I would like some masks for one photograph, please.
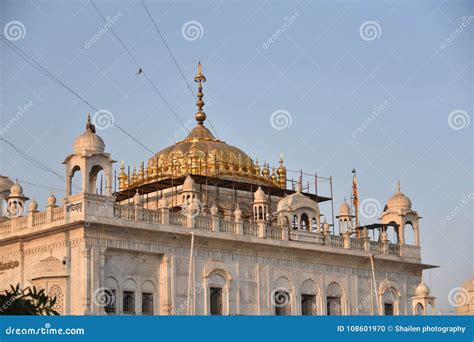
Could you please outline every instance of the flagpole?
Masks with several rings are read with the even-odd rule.
[[[358,205],[358,201],[357,184],[356,172],[355,167],[352,171],[353,175],[353,202],[355,213],[355,226],[358,227],[359,225]]]

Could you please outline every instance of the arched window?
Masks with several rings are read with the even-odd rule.
[[[113,278],[108,276],[105,280],[105,287],[103,295],[104,301],[104,308],[105,312],[109,315],[116,314],[117,312],[117,297],[118,285],[117,281]]]
[[[127,279],[124,283],[123,289],[122,304],[122,310],[124,314],[134,315],[136,312],[136,289],[137,287],[135,281],[132,279]]]
[[[307,280],[302,283],[301,289],[301,315],[317,315],[317,308],[316,299],[317,291],[316,284],[311,280]]]
[[[81,170],[79,166],[76,166],[71,170],[70,183],[71,194],[78,194],[78,193],[82,192],[82,179]]]
[[[105,175],[104,170],[101,165],[96,165],[91,168],[91,170],[89,174],[89,191],[92,193],[101,194],[105,194],[106,186],[106,179]]]
[[[279,288],[274,291],[273,292],[272,303],[275,308],[275,315],[278,316],[284,316],[291,315],[291,305],[290,307],[291,299],[290,294],[286,289],[282,288]]]
[[[309,219],[306,213],[303,213],[301,216],[300,225],[300,229],[306,231],[306,230],[310,230],[309,223]]]
[[[259,206],[258,209],[258,219],[261,220],[263,219],[263,212],[262,208],[263,210],[262,206]]]
[[[407,222],[404,227],[404,230],[405,244],[411,245],[415,245],[416,244],[415,237],[415,232],[413,226],[411,222]]]
[[[208,278],[208,291],[209,315],[223,315],[228,313],[228,287],[226,279],[221,272],[215,271],[210,274]]]
[[[393,288],[387,288],[384,293],[382,299],[382,308],[384,315],[397,315],[398,313],[399,307],[398,309],[399,302],[398,297],[397,290]]]
[[[292,228],[294,229],[298,229],[298,218],[295,214],[292,219]]]
[[[342,289],[337,283],[333,282],[328,285],[328,286],[326,290],[327,310],[327,315],[342,315]]]
[[[318,232],[319,230],[317,225],[317,221],[316,218],[312,218],[311,223],[311,231],[314,232]]]
[[[291,311],[292,297],[291,290],[293,287],[289,279],[285,276],[280,276],[276,281],[274,285],[274,290],[271,292],[270,297],[271,303],[274,309],[275,315],[291,315]]]
[[[142,315],[153,315],[154,313],[154,303],[155,299],[154,297],[155,287],[153,283],[148,280],[143,283],[142,288]]]
[[[423,315],[423,305],[421,303],[417,303],[419,304],[416,304],[415,309],[415,313],[413,314],[418,315]]]

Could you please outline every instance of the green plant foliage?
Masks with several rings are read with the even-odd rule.
[[[51,298],[47,295],[45,293],[44,289],[37,290],[36,287],[28,287],[21,289],[19,283],[16,286],[10,285],[10,289],[0,293],[0,315],[59,315],[59,313],[53,308],[56,302],[56,298]]]

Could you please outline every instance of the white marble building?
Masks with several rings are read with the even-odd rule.
[[[126,172],[123,163],[117,178],[119,189],[114,191],[113,160],[91,122],[87,122],[86,131],[75,139],[72,152],[65,160],[65,195],[60,204],[52,194],[42,212],[34,199],[28,200],[20,184],[0,176],[0,192],[3,216],[0,221],[0,289],[7,289],[10,284],[33,285],[43,288],[58,299],[57,308],[62,314],[85,315],[127,314],[146,315],[390,315],[427,314],[434,311],[434,300],[422,278],[422,271],[435,266],[423,264],[420,257],[419,216],[409,199],[398,189],[389,200],[379,220],[371,225],[359,226],[347,202],[342,204],[335,224],[331,228],[332,213],[320,213],[320,204],[331,199],[309,191],[301,177],[293,190],[287,177],[287,171],[281,158],[278,168],[272,170],[265,162],[262,168],[242,151],[214,137],[204,125],[202,83],[205,78],[200,69],[195,79],[199,83],[197,125],[185,139],[159,152],[137,170]],[[414,243],[409,245],[405,239],[409,229],[414,235]],[[78,179],[78,189],[72,187],[72,178]],[[369,236],[372,231],[378,232],[375,240]],[[394,242],[389,240],[389,232],[395,236]]]

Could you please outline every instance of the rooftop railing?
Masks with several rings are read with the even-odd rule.
[[[110,197],[97,195],[80,194],[66,199],[63,206],[49,206],[42,212],[30,212],[25,216],[0,222],[0,241],[20,235],[24,235],[75,222],[85,222],[87,226],[94,221],[113,220],[118,224],[128,225],[130,221],[139,221],[153,225],[176,226],[231,235],[237,235],[274,240],[292,241],[296,243],[306,243],[338,249],[345,249],[396,256],[400,256],[415,259],[420,259],[420,246],[394,244],[389,241],[372,241],[368,236],[355,238],[348,233],[333,235],[329,231],[323,232],[302,231],[278,225],[274,222],[268,224],[264,222],[254,222],[238,217],[234,219],[224,219],[222,215],[199,212],[193,213],[184,211],[172,212],[168,207],[157,209],[146,209],[141,205],[118,205]],[[224,235],[216,235],[216,237],[224,237]]]

